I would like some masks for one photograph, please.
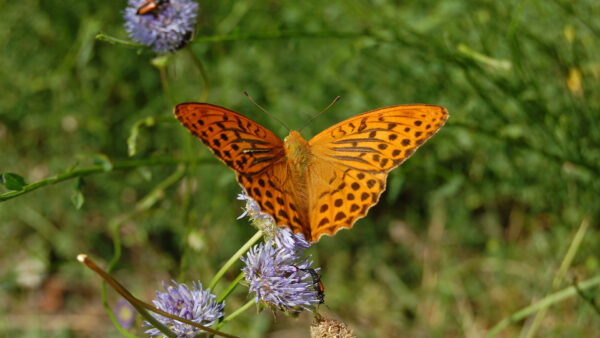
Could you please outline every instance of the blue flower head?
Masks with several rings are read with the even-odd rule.
[[[297,313],[303,310],[311,310],[318,304],[322,302],[322,294],[315,288],[315,284],[310,271],[315,273],[319,270],[311,268],[312,262],[309,256],[305,258],[305,252],[310,246],[301,233],[294,234],[289,228],[277,226],[271,216],[261,211],[257,203],[250,197],[243,193],[238,195],[238,200],[246,200],[245,212],[239,217],[249,216],[253,224],[264,232],[269,241],[253,246],[241,260],[246,264],[242,270],[249,288],[249,292],[254,294],[257,305],[263,305],[289,313]]]
[[[192,321],[205,326],[211,326],[220,318],[224,316],[224,302],[220,303],[216,302],[216,296],[210,293],[210,289],[203,290],[200,282],[194,282],[191,290],[186,284],[179,284],[172,280],[173,285],[165,286],[163,281],[163,287],[167,292],[156,292],[156,297],[153,301],[154,305],[159,309],[169,313]],[[155,318],[168,328],[179,337],[193,337],[204,331],[200,329],[184,323],[162,316],[154,314]],[[162,332],[155,328],[145,331],[152,336],[163,336]],[[150,323],[145,322],[145,326],[150,326]]]
[[[198,4],[191,0],[171,0],[165,1],[153,0],[156,4],[155,9],[144,14],[138,13],[138,9],[148,1],[145,0],[128,0],[128,6],[124,11],[125,26],[126,30],[133,41],[152,47],[155,52],[160,53],[165,53],[169,51],[174,51],[184,46],[188,41],[194,29],[197,17],[198,8]]]
[[[312,262],[309,257],[303,257],[304,251],[309,246],[303,237],[294,236],[288,228],[278,228],[274,239],[270,239],[265,243],[261,243],[252,247],[242,261],[246,264],[242,270],[245,275],[245,279],[249,287],[249,292],[254,294],[256,303],[260,304],[289,313],[297,313],[303,310],[313,310],[315,306],[322,302],[316,289],[311,276],[307,271],[311,270]]]
[[[136,316],[136,313],[134,308],[128,301],[124,299],[120,299],[116,305],[115,309],[113,311],[120,325],[127,329],[128,329],[132,326]]]

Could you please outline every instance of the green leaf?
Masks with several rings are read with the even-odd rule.
[[[84,203],[85,199],[83,194],[81,190],[84,184],[84,180],[80,177],[78,177],[75,181],[74,187],[74,191],[71,197],[71,200],[77,210],[80,210]]]
[[[83,193],[80,191],[74,191],[73,195],[71,196],[71,200],[73,204],[77,210],[80,210],[84,203],[85,199]]]
[[[27,184],[22,176],[19,175],[14,173],[5,173],[1,175],[0,176],[0,181],[7,189],[12,190],[22,190],[23,187]]]
[[[98,154],[91,154],[91,158],[94,164],[103,166],[104,171],[110,171],[114,168],[112,162],[106,155],[97,153]]]
[[[139,134],[140,128],[145,127],[153,127],[156,122],[156,117],[148,117],[144,119],[136,122],[132,127],[130,131],[130,134],[127,140],[128,151],[128,155],[131,157],[135,155],[137,150],[137,141]]]

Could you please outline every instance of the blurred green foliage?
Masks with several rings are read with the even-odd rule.
[[[388,190],[379,204],[351,230],[323,239],[310,250],[322,270],[326,299],[325,313],[334,313],[362,336],[481,336],[500,320],[552,292],[554,275],[580,223],[587,215],[592,223],[560,287],[600,274],[600,240],[598,224],[600,184],[600,8],[595,0],[570,1],[334,1],[201,1],[197,38],[189,47],[205,67],[209,82],[208,102],[236,110],[285,137],[285,128],[258,110],[240,92],[245,89],[262,105],[293,127],[300,126],[339,94],[343,99],[303,131],[306,138],[343,119],[378,107],[415,102],[445,105],[451,114],[448,124],[411,159],[389,175]],[[142,199],[178,169],[174,162],[104,172],[46,187],[0,203],[0,336],[104,336],[116,333],[99,303],[99,280],[74,260],[77,253],[88,253],[106,265],[113,255],[112,224],[119,224],[124,253],[113,273],[136,295],[149,301],[162,280],[174,278],[181,282],[197,279],[206,284],[218,269],[254,232],[245,220],[235,221],[243,206],[234,198],[240,190],[232,173],[170,117],[172,106],[178,102],[198,100],[204,87],[200,73],[186,49],[171,56],[167,67],[168,91],[164,89],[151,52],[95,40],[98,31],[127,40],[121,21],[125,1],[4,1],[0,13],[0,173],[19,173],[28,184],[77,168],[85,168],[110,159],[114,164],[127,159],[127,137],[137,121],[156,115],[157,123],[139,130],[135,161],[157,157],[183,159],[185,176],[172,178],[177,182]],[[582,297],[573,297],[550,308],[537,332],[541,336],[600,336],[600,316]],[[275,331],[307,336],[310,315],[291,319],[251,311],[225,328],[229,332],[256,338]],[[246,290],[241,286],[227,304],[228,313],[247,301]],[[531,321],[519,321],[502,331],[502,336],[517,336]],[[142,201],[147,206],[140,212],[130,213]],[[600,300],[598,287],[587,295]],[[226,277],[230,281],[239,273],[231,270]],[[111,292],[111,305],[118,298]]]

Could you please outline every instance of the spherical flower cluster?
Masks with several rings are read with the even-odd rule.
[[[172,285],[166,286],[163,281],[163,288],[168,292],[156,292],[157,296],[153,301],[154,305],[159,309],[174,315],[180,317],[190,320],[204,326],[211,326],[220,318],[224,316],[224,302],[220,303],[216,302],[216,296],[210,293],[210,289],[203,290],[200,282],[194,282],[191,290],[186,284],[179,284],[172,280]],[[200,329],[184,323],[159,315],[154,315],[156,319],[168,328],[179,337],[193,337],[204,331]],[[156,327],[145,331],[152,336],[161,336],[163,335]],[[146,327],[151,323],[145,322]]]
[[[264,304],[270,307],[291,313],[295,313],[304,310],[311,310],[320,302],[311,277],[306,271],[311,268],[312,262],[307,258],[303,258],[298,255],[299,251],[291,251],[284,247],[277,247],[272,239],[265,243],[261,243],[253,247],[242,260],[246,265],[242,270],[245,275],[245,279],[249,287],[249,292],[254,294],[256,303]],[[279,231],[291,234],[289,230],[283,229]]]
[[[133,41],[152,47],[156,53],[165,53],[169,51],[174,51],[184,46],[190,38],[195,26],[198,9],[198,4],[191,0],[175,0],[163,1],[155,0],[156,5],[154,10],[144,14],[138,13],[138,9],[147,1],[144,0],[128,0],[128,7],[124,10],[125,28]]]
[[[116,305],[115,309],[113,311],[116,317],[119,324],[126,329],[128,329],[132,326],[135,319],[136,313],[134,308],[128,301],[124,299],[120,299]]]
[[[246,209],[242,217],[248,214],[255,225],[265,232],[265,236],[270,239],[265,243],[261,243],[251,248],[242,260],[246,266],[242,269],[249,288],[249,293],[253,293],[257,304],[264,305],[290,313],[296,313],[303,310],[313,310],[316,305],[322,302],[319,292],[315,288],[315,284],[309,271],[315,272],[319,270],[311,268],[312,262],[309,257],[305,257],[304,253],[310,246],[301,233],[295,234],[287,228],[277,226],[271,216],[260,211],[259,207],[253,199],[244,194],[240,194],[237,199],[246,201]]]

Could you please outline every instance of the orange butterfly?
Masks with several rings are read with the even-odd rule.
[[[448,111],[441,106],[417,104],[386,107],[361,114],[341,122],[323,131],[307,142],[297,131],[292,130],[283,142],[273,133],[257,123],[233,111],[214,105],[202,103],[182,103],[173,108],[175,115],[180,122],[212,150],[214,154],[236,173],[237,181],[258,204],[263,212],[270,214],[278,225],[289,227],[294,233],[302,232],[307,240],[315,243],[324,234],[332,236],[341,228],[351,228],[356,220],[365,216],[370,207],[377,203],[386,186],[386,180],[388,173],[409,158],[420,146],[443,126],[448,117]]]

